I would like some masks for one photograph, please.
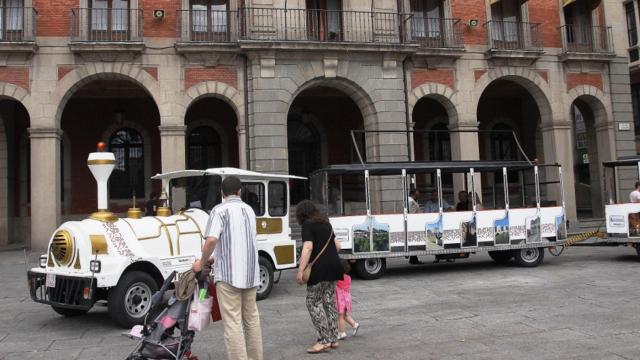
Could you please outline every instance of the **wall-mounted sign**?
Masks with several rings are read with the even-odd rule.
[[[621,131],[630,131],[631,129],[631,124],[628,122],[619,122],[618,125],[618,130]]]

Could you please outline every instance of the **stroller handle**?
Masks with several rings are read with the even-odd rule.
[[[161,303],[165,293],[173,281],[176,275],[176,271],[172,271],[168,277],[165,280],[161,287],[156,293],[152,295],[151,302],[152,307]]]

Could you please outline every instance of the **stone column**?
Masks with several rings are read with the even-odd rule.
[[[58,128],[29,128],[31,152],[31,196],[30,200],[31,216],[31,249],[41,251],[46,249],[50,238],[59,224],[61,213],[61,162],[60,155],[62,130]]]
[[[555,121],[551,124],[545,123],[541,124],[541,131],[543,136],[544,158],[546,163],[557,163],[561,165],[562,169],[564,188],[563,188],[567,217],[570,222],[577,222],[577,216],[574,181],[575,183],[573,167],[574,162],[573,155],[573,144],[572,125],[570,121]],[[553,194],[552,188],[550,188],[548,194],[550,198],[556,198],[560,200],[560,194]]]
[[[479,160],[480,156],[478,132],[479,122],[474,121],[463,121],[455,123],[449,125],[449,129],[452,131],[450,135],[452,160]],[[458,192],[465,189],[464,185],[465,179],[464,175],[460,174],[454,174],[453,178],[454,194],[454,202],[458,201],[457,196]],[[475,181],[475,187],[479,197],[482,198],[481,194],[482,184],[481,186],[480,176],[476,176]],[[469,185],[471,179],[467,179]]]
[[[248,169],[247,158],[247,145],[246,130],[245,126],[238,126],[236,130],[238,138],[238,152],[239,168],[244,169]]]
[[[187,169],[186,168],[185,141],[186,127],[185,125],[161,125],[159,127],[161,142],[161,166],[162,172],[174,171]]]

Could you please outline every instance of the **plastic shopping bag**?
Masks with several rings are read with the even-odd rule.
[[[211,312],[213,299],[210,297],[203,299],[199,299],[199,288],[194,293],[194,298],[191,304],[189,317],[188,328],[190,330],[197,331],[201,331],[205,329],[209,324],[211,320]]]

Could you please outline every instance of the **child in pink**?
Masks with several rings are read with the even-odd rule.
[[[356,336],[360,325],[351,317],[352,305],[352,300],[350,290],[351,278],[348,274],[350,267],[348,262],[343,262],[344,272],[343,280],[338,280],[336,288],[336,300],[339,317],[338,328],[338,336],[340,340],[345,339],[347,336],[345,330],[345,320],[352,328],[352,336]]]

